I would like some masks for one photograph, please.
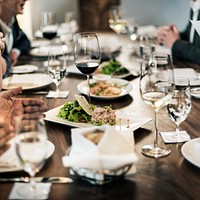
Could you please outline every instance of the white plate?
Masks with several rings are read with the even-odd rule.
[[[199,86],[200,84],[200,79],[197,72],[194,69],[190,68],[174,68],[174,76],[177,77],[188,78],[190,81],[190,85],[193,86]]]
[[[15,152],[15,146],[13,141],[12,140],[10,149],[1,156],[0,161],[0,162],[6,160],[6,157],[9,156],[9,158],[12,157],[13,163],[17,166],[9,167],[0,167],[0,173],[9,172],[20,171],[24,169],[18,164],[17,158]],[[47,152],[46,159],[50,158],[52,155],[55,149],[55,148],[54,144],[49,141],[47,141]]]
[[[48,45],[49,46],[51,42],[49,40],[45,40],[41,39],[39,40],[35,40],[31,41],[31,46],[32,48],[36,48],[37,46],[37,48],[41,46],[47,46]]]
[[[195,98],[200,99],[200,87],[195,87],[197,88],[192,88],[191,91],[191,96]]]
[[[122,91],[121,92],[119,95],[109,96],[100,96],[92,94],[90,94],[90,96],[96,98],[100,99],[109,100],[119,98],[126,95],[130,93],[132,89],[132,86],[130,82],[129,84],[129,81],[121,79],[114,78],[110,78],[112,79],[105,81],[112,84],[116,84],[120,86],[121,86]],[[87,95],[87,81],[84,81],[82,82],[77,85],[77,89],[83,94]],[[90,79],[90,84],[97,82],[96,80],[92,79]]]
[[[14,75],[10,77],[3,79],[2,89],[10,89],[15,88],[21,86],[23,90],[36,89],[42,88],[47,86],[52,83],[52,81],[49,76],[50,75],[44,74],[40,74],[34,73],[36,74],[26,74]]]
[[[199,156],[200,148],[200,138],[197,138],[193,139],[187,142],[182,146],[181,151],[185,159],[186,159],[191,163],[196,166],[200,168],[200,154]]]
[[[116,128],[116,130],[126,130],[128,129],[135,130],[139,128],[152,120],[152,118],[142,117],[135,116],[131,115],[124,114],[119,111],[120,112],[116,112],[117,118],[117,122],[115,126]],[[78,123],[69,121],[56,116],[58,114],[61,107],[63,107],[63,105],[58,107],[57,107],[48,111],[44,113],[45,115],[45,120],[62,124],[74,127],[93,127],[94,125],[87,123]],[[121,126],[119,120],[121,117]],[[126,125],[130,124],[129,125],[129,126]]]
[[[16,74],[30,73],[33,72],[38,71],[38,66],[34,65],[30,65],[26,64],[28,65],[20,65],[12,67],[11,73]]]
[[[56,45],[54,46],[42,46],[38,48],[34,48],[30,50],[29,54],[33,56],[42,57],[47,57],[50,50],[55,50],[62,49],[67,51],[67,49],[66,45]]]

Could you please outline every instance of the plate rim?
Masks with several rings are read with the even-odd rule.
[[[24,64],[22,65],[18,65],[14,66],[12,70],[11,69],[12,74],[21,74],[34,72],[39,70],[39,67],[36,65],[28,64]],[[25,67],[26,66],[32,67],[32,70],[29,70],[18,72],[13,72],[13,69],[15,71],[16,68],[20,68],[23,67],[21,68]],[[33,69],[34,68],[36,69]]]
[[[28,87],[23,89],[23,85],[22,88],[22,90],[28,90],[39,89],[47,86],[51,84],[52,83],[53,83],[49,76],[49,75],[42,73],[36,73],[32,74],[31,73],[27,74],[14,74],[14,76],[22,76],[20,77],[27,76],[31,76],[31,77],[35,76],[39,77],[37,76],[43,76],[43,78],[41,78],[43,81],[44,76],[46,78],[45,81],[47,78],[48,82],[47,80],[46,83],[43,84],[38,86]],[[8,78],[3,79],[2,85],[2,89],[5,90],[7,90],[12,89],[17,87],[18,86],[13,86],[13,88],[11,83],[11,87],[7,87],[8,83],[7,82],[9,81],[10,77],[6,77]]]
[[[196,94],[192,93],[192,90],[199,90],[200,92],[200,87],[193,87],[195,88],[191,88],[190,92],[191,96],[197,99],[200,99],[200,93],[198,94]]]
[[[120,98],[127,95],[131,92],[133,88],[132,84],[128,81],[123,79],[117,78],[112,78],[106,81],[114,81],[125,82],[123,83],[128,85],[124,87],[126,91],[126,93],[120,95],[112,96],[99,96],[92,94],[90,94],[90,97],[104,100],[111,100],[115,99]],[[86,83],[87,85],[87,80],[83,81],[81,81],[77,86],[78,91],[82,93],[83,94],[87,95],[87,93],[82,90],[81,87],[83,87]],[[90,79],[91,84],[92,83],[91,81],[95,82],[99,82],[94,79]]]
[[[47,152],[47,154],[45,158],[46,160],[50,158],[53,154],[55,150],[55,146],[51,141],[47,140],[47,145],[50,145],[46,148],[48,148],[49,152]],[[14,172],[19,171],[23,171],[23,168],[19,166],[15,167],[9,168],[1,168],[0,166],[0,173]]]
[[[199,163],[195,162],[195,160],[186,152],[188,147],[189,147],[198,141],[200,144],[200,137],[192,139],[185,143],[183,145],[181,148],[181,152],[183,156],[187,161],[191,163],[197,167],[199,167],[200,169],[200,161]]]

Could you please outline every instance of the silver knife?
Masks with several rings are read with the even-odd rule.
[[[35,182],[51,183],[71,183],[74,181],[71,178],[67,177],[36,177],[32,178]],[[26,183],[30,182],[31,177],[30,179],[30,177],[17,177],[15,178],[0,178],[0,182],[26,182]]]

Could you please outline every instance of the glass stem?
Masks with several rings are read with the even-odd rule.
[[[176,131],[175,136],[178,136],[179,134],[179,123],[176,123]]]
[[[157,113],[155,110],[155,117],[154,124],[155,128],[154,139],[154,146],[155,148],[158,147],[158,134],[157,121]]]
[[[57,82],[56,87],[56,93],[59,94],[60,92],[59,88],[59,84]]]
[[[89,75],[87,75],[87,79],[88,89],[87,87],[88,100],[89,104],[91,104],[90,92],[90,88],[89,77],[90,79]]]
[[[31,194],[29,195],[32,195],[32,199],[35,195],[36,187],[36,183],[33,178],[35,177],[33,175],[32,177],[31,175],[30,180]]]

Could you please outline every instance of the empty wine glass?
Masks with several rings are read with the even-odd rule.
[[[92,32],[86,33],[87,32],[83,33],[79,33],[75,35],[75,46],[74,59],[76,67],[84,74],[87,76],[87,81],[88,87],[87,91],[89,104],[90,102],[91,104],[89,86],[90,85],[89,82],[90,75],[93,74],[98,67],[100,63],[101,58],[100,53],[100,49],[99,44],[98,37],[96,33],[90,33]]]
[[[122,18],[122,9],[120,5],[114,5],[116,6],[111,6],[110,10],[109,11],[109,24],[110,28],[114,30],[117,34],[120,34],[126,31],[127,25],[127,20]]]
[[[58,26],[56,22],[56,14],[53,12],[43,12],[42,15],[42,31],[43,37],[50,40],[52,45],[52,41],[57,35]]]
[[[53,82],[56,84],[56,91],[49,91],[48,95],[46,96],[49,98],[65,98],[68,96],[69,92],[70,91],[60,91],[59,86],[62,81],[65,77],[66,73],[66,65],[67,67],[66,60],[66,54],[67,54],[62,48],[60,49],[53,49],[49,51],[48,58],[48,65],[47,67],[48,73]]]
[[[174,135],[172,136],[178,141],[186,138],[185,137],[179,130],[179,127],[180,123],[184,121],[188,116],[191,110],[191,100],[190,87],[190,83],[189,79],[183,78],[175,78],[175,91],[173,96],[170,102],[167,106],[168,115],[171,120],[176,123],[176,131]]]
[[[158,146],[158,137],[157,116],[157,112],[163,107],[167,105],[170,101],[172,97],[174,90],[174,77],[172,64],[172,60],[170,55],[160,55],[153,54],[149,55],[144,55],[142,61],[140,77],[140,93],[143,99],[146,104],[152,107],[155,113],[155,119],[154,123],[155,123],[154,143],[149,145],[142,146],[142,153],[147,156],[158,158],[159,157],[167,156],[171,151],[165,147]]]
[[[16,153],[19,159],[19,161],[23,168],[30,176],[30,183],[28,183],[19,188],[18,193],[21,197],[29,199],[37,199],[42,196],[48,192],[38,187],[36,182],[35,182],[33,178],[37,172],[41,171],[40,170],[43,166],[46,160],[47,146],[47,136],[45,126],[43,119],[36,115],[34,119],[27,119],[20,117],[16,117],[15,119],[16,137],[15,141],[16,147]]]

